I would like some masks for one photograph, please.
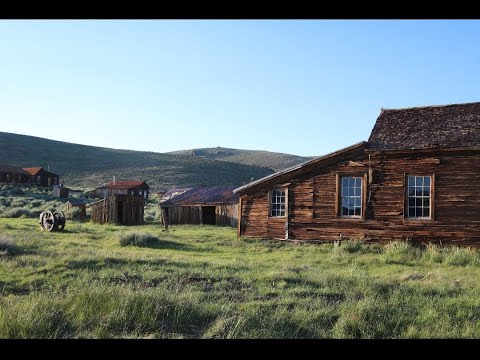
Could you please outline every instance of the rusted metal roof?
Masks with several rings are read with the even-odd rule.
[[[370,149],[387,150],[405,150],[480,146],[480,102],[471,103],[418,107],[398,109],[382,109],[368,141]]]
[[[184,193],[187,191],[193,189],[191,188],[172,188],[168,190],[161,196],[159,202],[162,203],[174,197]]]
[[[234,204],[238,202],[239,196],[238,194],[234,194],[233,191],[237,186],[212,186],[210,187],[199,187],[193,188],[162,203],[161,206],[173,206],[180,205],[184,206],[189,205],[209,205],[230,204]]]
[[[0,165],[0,172],[7,172],[11,173],[28,174],[24,169],[18,166],[12,165]]]
[[[42,169],[42,167],[30,167],[28,168],[24,168],[25,171],[31,175],[37,175]]]

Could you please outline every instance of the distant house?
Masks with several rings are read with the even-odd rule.
[[[91,205],[92,212],[91,217],[92,221],[100,224],[111,223],[121,225],[139,225],[143,224],[145,200],[144,195],[114,194],[96,202]]]
[[[0,183],[7,184],[27,183],[28,174],[22,167],[10,165],[0,165]]]
[[[35,184],[39,186],[44,186],[42,187],[57,185],[59,184],[59,176],[40,167],[32,167],[23,169],[28,173],[27,178],[27,182],[31,184]]]
[[[149,195],[149,188],[148,184],[144,181],[114,181],[116,182],[111,182],[99,187],[94,190],[94,195],[99,198],[105,198],[112,195],[119,194],[138,195],[142,196],[147,202]]]
[[[351,238],[359,238],[370,241],[411,240],[417,242],[448,242],[456,244],[480,245],[480,199],[478,191],[480,184],[480,102],[474,103],[382,110],[367,142],[362,142],[268,176],[236,189],[235,193],[240,194],[238,235],[266,238],[318,241],[332,241]]]
[[[198,187],[188,190],[165,201],[160,201],[159,205],[162,213],[161,218],[162,223],[164,218],[167,225],[180,224],[187,224],[235,226],[237,225],[238,213],[238,195],[233,193],[235,186],[212,186],[210,187]]]

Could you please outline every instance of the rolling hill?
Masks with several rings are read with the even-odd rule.
[[[275,172],[298,164],[312,159],[314,157],[304,157],[288,154],[257,150],[245,150],[217,147],[215,148],[207,148],[184,150],[169,152],[169,154],[185,155],[194,157],[225,161],[248,165],[260,166],[261,167],[271,169]]]
[[[189,187],[203,185],[242,185],[249,182],[251,178],[258,179],[274,172],[272,167],[259,166],[252,160],[255,156],[250,156],[250,160],[241,159],[240,153],[250,151],[230,149],[237,157],[237,162],[215,160],[220,156],[194,156],[175,153],[160,153],[115,149],[83,145],[18,134],[0,132],[0,163],[26,167],[35,166],[49,167],[51,171],[60,175],[61,182],[68,186],[79,187],[90,189],[110,180],[115,175],[117,180],[128,179],[145,179],[154,191],[176,186],[183,187]],[[304,158],[298,157],[302,160],[296,163],[303,162]]]

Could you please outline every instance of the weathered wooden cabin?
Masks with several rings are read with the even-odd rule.
[[[439,242],[455,244],[480,245],[480,131],[480,103],[475,103],[382,110],[367,142],[362,142],[281,171],[233,190],[240,195],[238,235],[264,238],[327,241],[356,238],[372,241],[410,240],[421,242]]]
[[[19,184],[17,183],[23,184],[27,182],[28,174],[22,167],[11,165],[0,165],[0,183],[5,184]]]
[[[71,211],[76,208],[80,209],[78,215],[77,219],[80,220],[84,220],[86,217],[86,202],[84,199],[76,198],[72,198],[67,201],[66,206],[66,212]]]
[[[105,198],[111,195],[118,194],[139,195],[144,197],[145,201],[148,201],[149,193],[149,188],[148,184],[144,181],[113,181],[104,185],[99,187],[94,190],[94,196],[101,198]]]
[[[144,213],[145,199],[143,195],[118,194],[114,194],[96,202],[91,205],[92,211],[91,217],[92,221],[100,224],[111,223],[121,225],[141,225],[144,221]]]
[[[196,187],[182,193],[173,197],[168,200],[159,203],[161,210],[161,223],[164,218],[167,225],[180,224],[218,225],[236,227],[238,218],[238,195],[233,193],[235,186],[212,186],[210,187]]]
[[[28,173],[27,178],[27,183],[34,184],[39,186],[48,187],[59,184],[59,176],[40,167],[32,167],[23,169]]]

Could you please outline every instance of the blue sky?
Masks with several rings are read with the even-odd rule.
[[[367,139],[381,108],[393,108],[480,101],[480,21],[352,20],[38,20],[0,20],[0,131],[10,132],[90,145],[160,152],[215,146],[273,151],[302,155],[321,155]]]

